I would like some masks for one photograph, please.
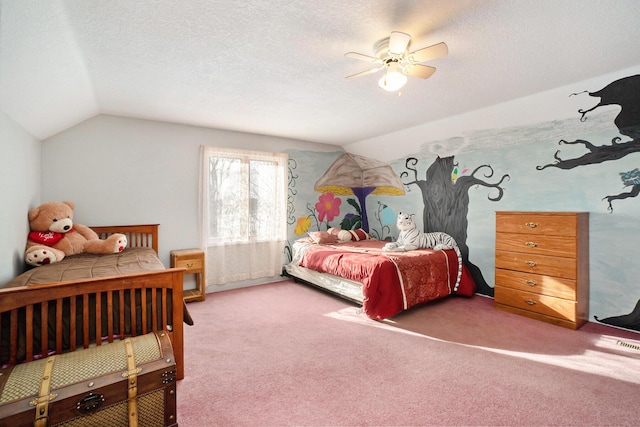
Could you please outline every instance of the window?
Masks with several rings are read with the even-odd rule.
[[[208,255],[207,284],[220,284],[237,281],[281,274],[283,249],[286,239],[286,167],[288,158],[287,154],[247,151],[209,147],[202,147],[201,181],[203,240]],[[264,263],[269,260],[270,267]]]

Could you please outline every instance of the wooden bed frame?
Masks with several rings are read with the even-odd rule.
[[[184,378],[183,317],[183,268],[169,268],[164,270],[107,277],[85,279],[0,289],[0,323],[4,313],[9,313],[10,333],[10,358],[8,364],[13,365],[49,355],[44,345],[42,354],[34,354],[34,340],[45,342],[51,339],[46,328],[34,327],[34,314],[39,313],[38,319],[50,319],[49,310],[55,310],[56,354],[77,350],[76,340],[70,340],[70,348],[63,349],[63,331],[73,338],[80,327],[84,334],[82,347],[98,346],[121,338],[114,331],[114,318],[119,320],[119,325],[125,325],[125,312],[113,313],[115,299],[118,307],[125,307],[125,295],[132,299],[136,298],[140,303],[142,324],[136,325],[135,311],[131,310],[132,334],[136,335],[136,329],[142,330],[142,334],[160,330],[167,331],[172,342],[178,379]],[[102,238],[114,233],[124,233],[128,239],[128,247],[151,247],[158,253],[158,224],[143,225],[91,227]],[[23,331],[26,349],[24,359],[18,359],[19,312],[21,318],[24,311],[26,322]],[[82,310],[82,325],[76,325],[76,302],[80,298],[84,307],[89,307],[90,296],[97,303],[89,308],[96,313],[92,320],[88,310]],[[105,299],[108,315],[107,330],[102,329],[101,319],[104,306],[100,301]],[[63,318],[63,304],[69,305],[70,315],[65,325]],[[152,324],[147,324],[147,306],[151,307]],[[95,328],[96,339],[89,340],[89,327]],[[33,336],[39,332],[41,337]]]

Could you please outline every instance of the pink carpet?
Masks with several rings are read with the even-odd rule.
[[[355,305],[306,286],[287,281],[207,295],[207,301],[188,304],[196,325],[185,328],[185,379],[178,383],[178,421],[181,427],[210,426],[345,426],[474,425],[589,426],[640,425],[640,334],[591,323],[573,331],[493,309],[493,300],[478,296],[469,299],[456,297],[418,307],[384,322],[369,321]]]

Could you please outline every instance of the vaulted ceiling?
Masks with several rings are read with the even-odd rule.
[[[0,109],[37,138],[42,140],[100,113],[271,135],[339,145],[357,142],[630,67],[640,63],[640,9],[636,0],[346,0],[188,0],[0,0]],[[352,51],[374,56],[374,43],[388,36],[392,30],[411,34],[410,51],[446,41],[450,55],[428,62],[438,70],[427,81],[412,77],[399,94],[386,92],[377,87],[380,72],[350,79],[344,77],[370,68],[370,64],[343,56]]]

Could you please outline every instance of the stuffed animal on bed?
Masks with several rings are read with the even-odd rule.
[[[462,275],[462,257],[458,246],[453,237],[443,232],[437,232],[425,233],[418,230],[415,221],[415,214],[404,214],[399,211],[396,224],[400,231],[399,236],[396,242],[390,242],[384,245],[383,251],[408,251],[423,248],[438,250],[453,249],[456,253],[458,260],[458,273],[456,282],[453,291],[457,291]]]
[[[58,262],[67,256],[83,253],[105,254],[122,252],[128,243],[125,234],[112,234],[107,239],[103,240],[92,230],[87,226],[73,222],[73,210],[75,206],[73,202],[65,201],[45,203],[29,211],[28,216],[31,231],[28,236],[25,257],[26,263],[33,266],[39,266]]]

